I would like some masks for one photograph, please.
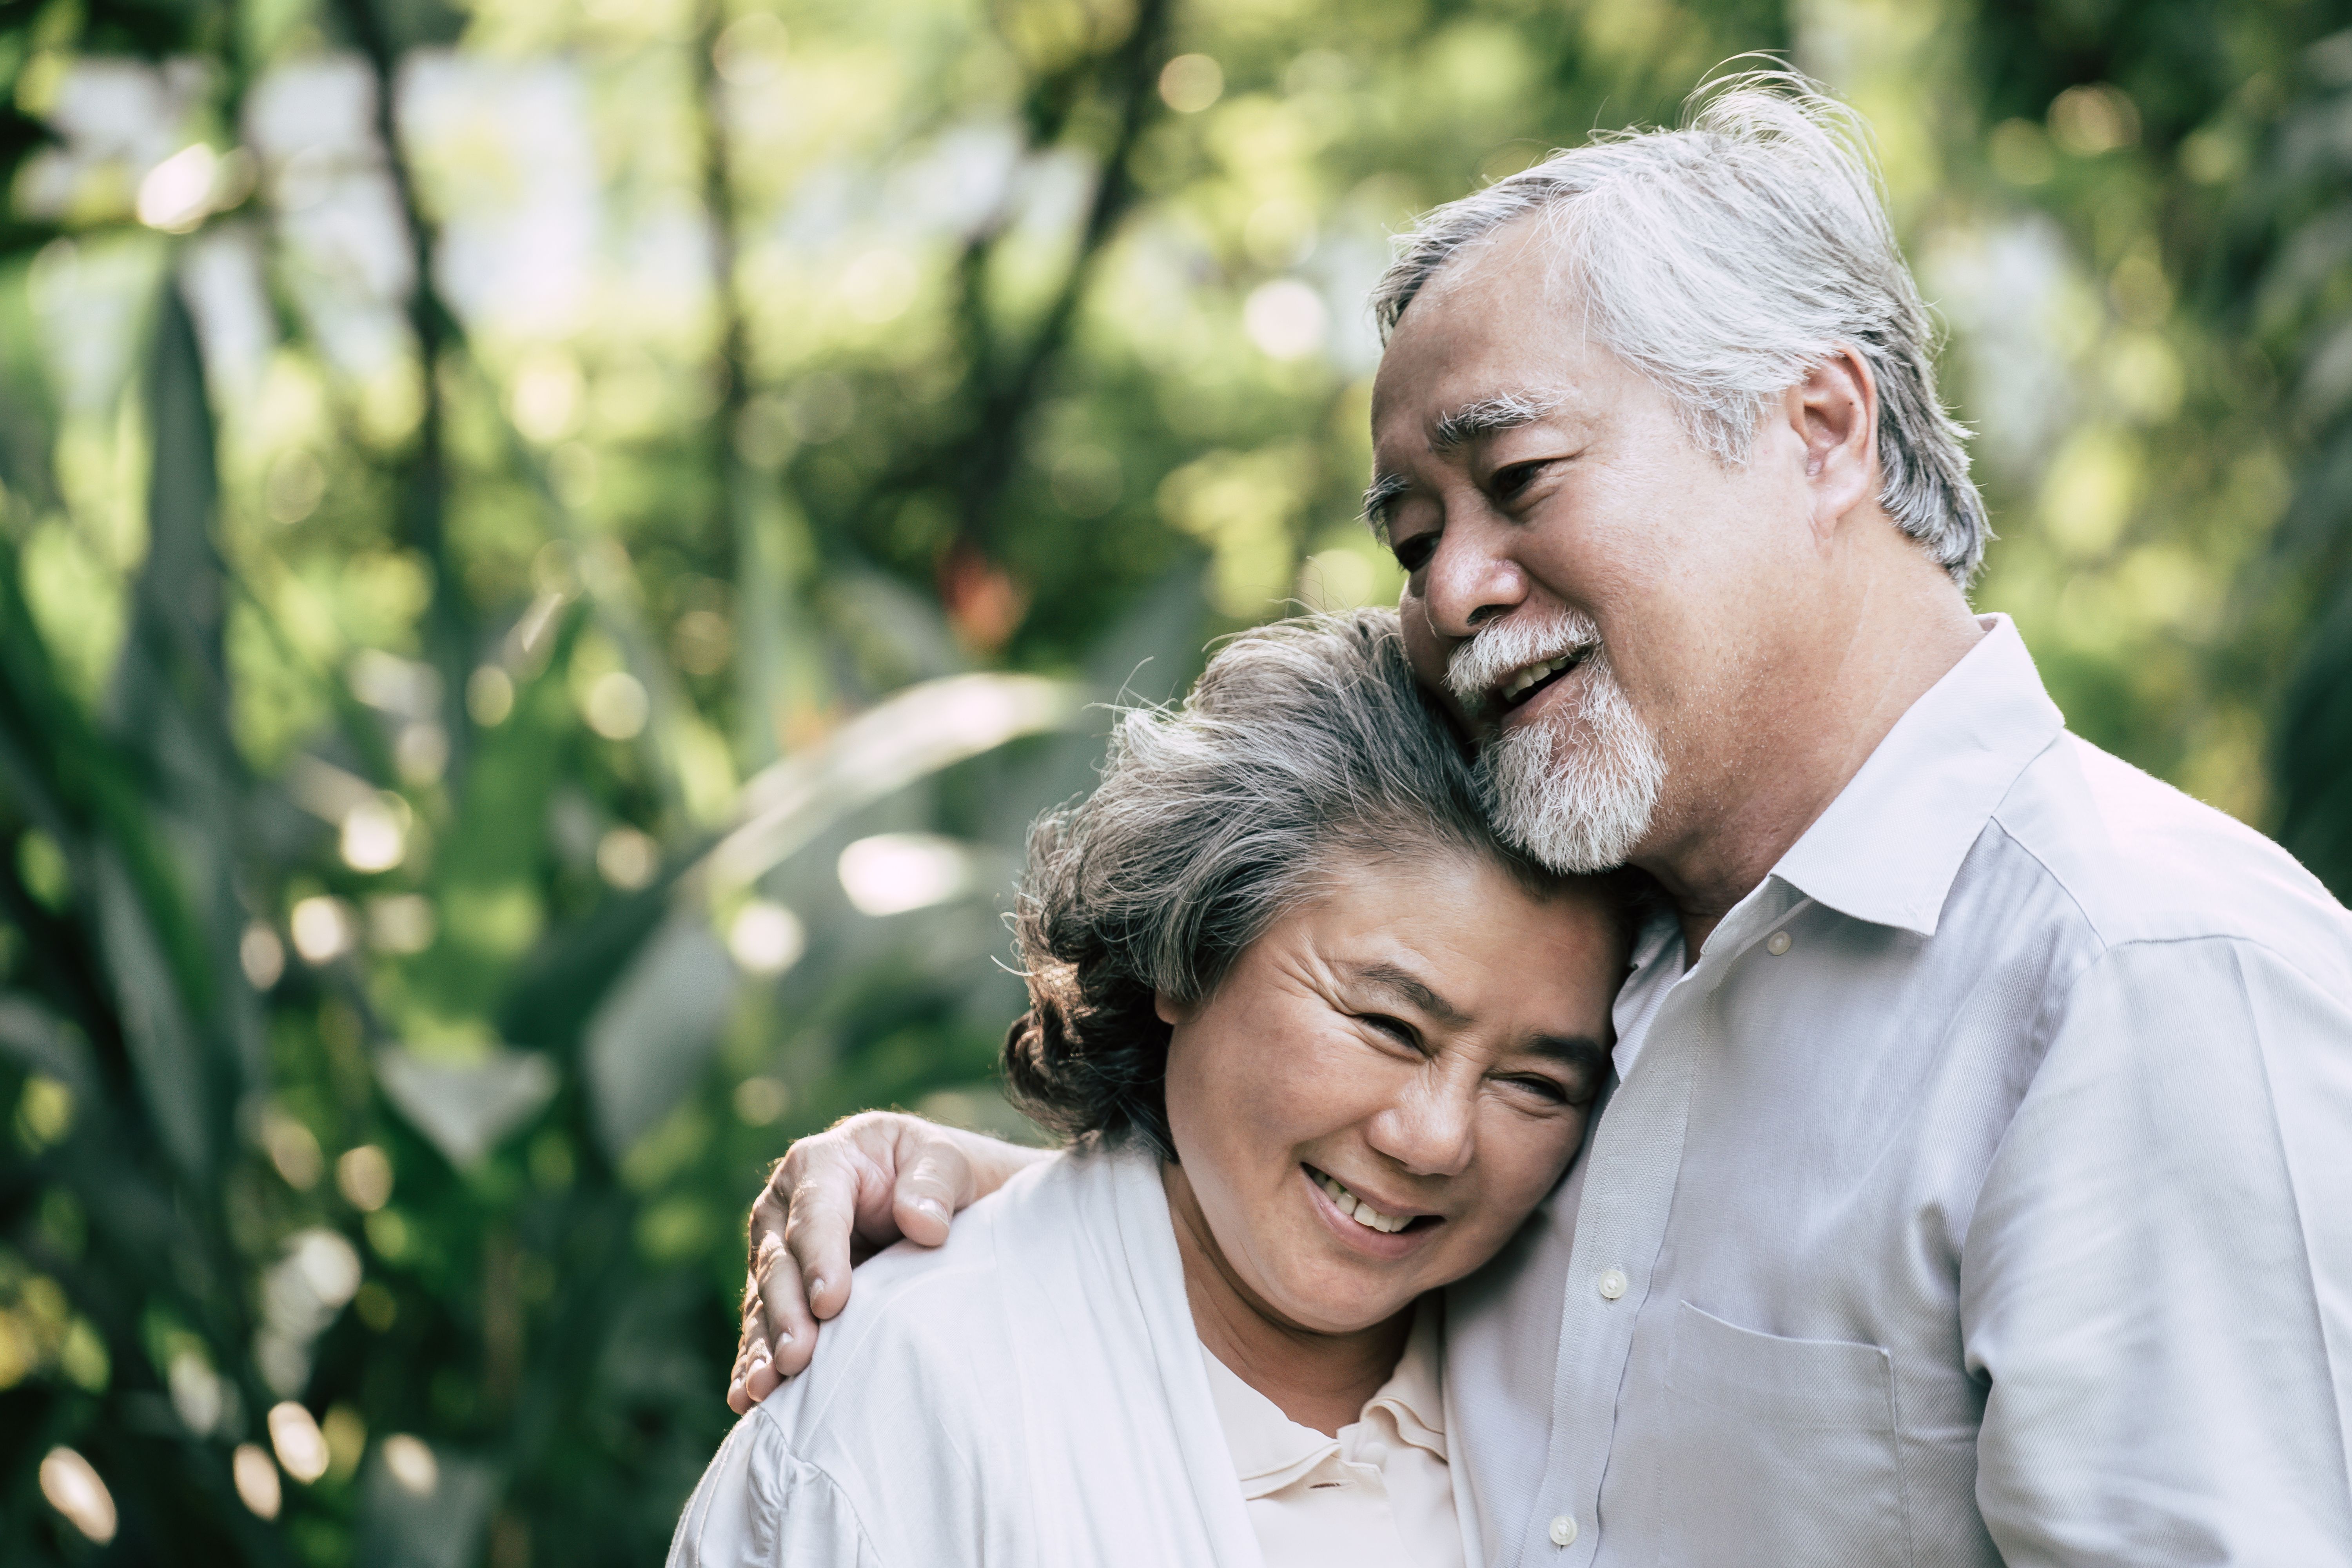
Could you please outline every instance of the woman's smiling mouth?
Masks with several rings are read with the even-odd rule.
[[[1382,1258],[1398,1258],[1412,1250],[1444,1223],[1443,1216],[1427,1213],[1391,1212],[1379,1208],[1361,1198],[1337,1179],[1313,1166],[1302,1163],[1299,1168],[1309,1181],[1312,1199],[1327,1222],[1340,1237]]]

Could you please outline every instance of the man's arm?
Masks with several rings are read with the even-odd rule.
[[[1978,1500],[1989,1530],[2011,1565],[2352,1562],[2352,1476],[2347,1476],[2347,1429],[2352,1401],[2352,1013],[2336,978],[2322,985],[2262,945],[2218,938],[2118,946],[2074,983],[2047,1051],[1992,1163],[1965,1241],[1961,1301],[1966,1356],[1989,1390],[1979,1441]]]
[[[953,1214],[992,1191],[1043,1153],[902,1113],[868,1110],[793,1144],[752,1206],[750,1221],[750,1262],[740,1342],[726,1399],[740,1415],[806,1366],[814,1348],[818,1321],[836,1316],[849,1298],[852,1262],[904,1237],[931,1247],[945,1241]]]

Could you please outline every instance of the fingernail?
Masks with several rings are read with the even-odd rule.
[[[913,1206],[920,1213],[929,1217],[945,1222],[948,1217],[945,1208],[938,1200],[924,1198],[916,1201]]]
[[[808,1286],[809,1294],[814,1295],[823,1293],[826,1288],[826,1282],[821,1276],[810,1280]]]

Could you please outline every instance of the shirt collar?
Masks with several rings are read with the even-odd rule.
[[[1396,1424],[1401,1439],[1445,1458],[1446,1451],[1443,1408],[1442,1370],[1443,1357],[1438,1335],[1443,1310],[1434,1294],[1416,1310],[1414,1323],[1405,1349],[1391,1376],[1366,1406],[1367,1413],[1377,1407],[1387,1410]]]
[[[1773,873],[1803,894],[1859,920],[1932,936],[1958,867],[2020,773],[2063,731],[2063,717],[2047,696],[2021,638],[2007,616],[1979,616],[1986,636],[1905,713],[1826,811],[1784,855]]]
[[[1278,1406],[1239,1376],[1202,1345],[1212,1394],[1245,1498],[1254,1500],[1281,1489],[1341,1448],[1339,1438],[1290,1421]],[[1414,1323],[1397,1367],[1364,1407],[1367,1416],[1376,1408],[1387,1410],[1401,1439],[1445,1458],[1442,1394],[1442,1352],[1437,1336],[1442,1314],[1427,1302],[1415,1312]]]

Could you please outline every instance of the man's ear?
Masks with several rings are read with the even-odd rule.
[[[1880,479],[1876,457],[1877,396],[1874,377],[1855,350],[1842,344],[1829,359],[1813,368],[1787,395],[1787,414],[1804,447],[1806,478],[1813,494],[1813,527],[1825,543],[1848,512],[1877,500]]]

